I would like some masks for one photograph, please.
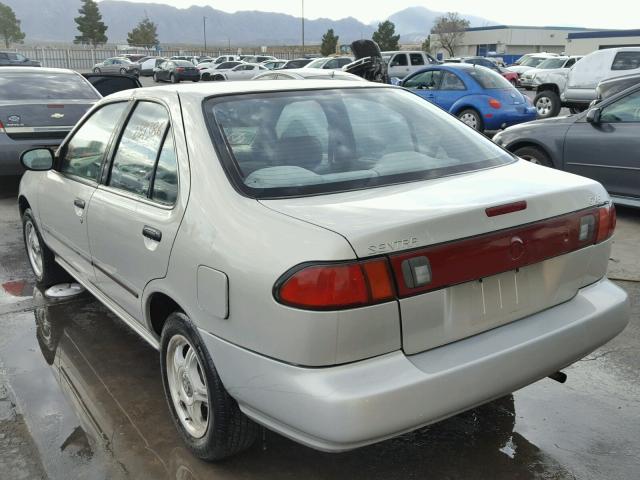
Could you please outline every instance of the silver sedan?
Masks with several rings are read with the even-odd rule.
[[[93,70],[94,73],[118,73],[138,76],[140,75],[141,67],[139,63],[135,63],[124,57],[116,57],[112,58],[109,58],[94,65]]]
[[[160,365],[169,411],[181,436],[195,455],[206,460],[220,460],[251,446],[262,425],[309,446],[332,452],[349,450],[401,434],[497,398],[569,366],[618,334],[630,320],[626,293],[605,278],[616,215],[606,191],[595,181],[519,160],[439,108],[399,87],[355,81],[294,80],[210,83],[141,89],[117,93],[104,98],[81,120],[56,152],[41,148],[28,151],[21,158],[28,171],[21,181],[19,197],[27,254],[40,287],[75,278],[160,353]]]

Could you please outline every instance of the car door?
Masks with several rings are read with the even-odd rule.
[[[441,70],[441,78],[436,91],[435,92],[435,103],[448,112],[456,101],[466,94],[466,87],[462,79],[452,71]]]
[[[407,54],[405,53],[397,53],[390,59],[389,66],[389,76],[392,77],[405,78],[411,71]]]
[[[565,141],[565,166],[568,171],[597,180],[613,195],[639,198],[640,191],[640,90],[636,90],[632,93],[601,106],[600,122],[596,124],[584,121],[586,117],[575,122],[567,133]]]
[[[432,69],[417,73],[413,75],[402,83],[403,87],[407,88],[426,100],[437,104],[436,93],[439,87],[440,79],[442,72],[441,70]]]
[[[183,213],[182,206],[177,206],[178,179],[177,160],[173,128],[168,109],[164,104],[140,99],[135,105],[113,149],[110,165],[94,194],[88,220],[88,232],[96,278],[96,286],[130,315],[138,320],[142,320],[141,299],[143,290],[148,282],[166,275],[170,251]]]
[[[91,262],[86,219],[92,196],[96,189],[108,147],[113,138],[115,129],[127,107],[127,102],[122,101],[104,105],[92,113],[61,147],[58,151],[54,168],[46,173],[46,177],[40,184],[38,196],[38,213],[42,234],[46,243],[81,276],[91,281],[94,277]]]

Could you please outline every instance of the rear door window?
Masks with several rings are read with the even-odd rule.
[[[394,67],[395,66],[408,66],[407,54],[401,53],[403,54],[397,54],[394,56],[390,66]]]
[[[103,159],[111,137],[121,117],[127,106],[126,102],[107,104],[92,114],[74,134],[63,150],[63,154],[58,168],[60,172],[96,181],[101,173]]]
[[[414,66],[420,66],[425,64],[423,55],[422,54],[412,53],[410,56],[411,65]]]
[[[160,153],[152,182],[151,193],[151,199],[167,205],[172,205],[176,202],[178,191],[178,167],[173,135],[172,129],[170,127],[165,137]]]
[[[169,116],[167,110],[160,104],[142,101],[137,104],[126,125],[121,136],[113,161],[109,181],[110,186],[138,195],[148,197],[152,176],[169,123]]]
[[[618,52],[614,58],[611,68],[611,70],[631,70],[640,68],[640,51],[629,51],[625,52]]]

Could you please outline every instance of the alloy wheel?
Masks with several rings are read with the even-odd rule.
[[[553,106],[551,99],[548,97],[539,97],[535,105],[537,112],[540,117],[546,117],[551,113]]]
[[[174,408],[182,425],[189,435],[195,438],[202,438],[207,432],[211,416],[207,383],[202,366],[193,345],[183,335],[174,335],[169,342],[166,356],[167,378]]]
[[[27,251],[29,260],[34,273],[38,279],[42,278],[43,272],[43,254],[36,228],[31,220],[28,220],[25,225],[25,235]]]
[[[462,122],[471,127],[475,129],[478,129],[478,120],[476,116],[474,114],[470,113],[464,113],[459,117]]]

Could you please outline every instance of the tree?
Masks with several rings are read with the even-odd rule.
[[[431,53],[431,41],[430,36],[427,36],[423,42],[421,46],[421,48],[424,52],[429,53]]]
[[[322,56],[328,56],[336,53],[336,49],[339,41],[339,36],[336,36],[333,29],[328,29],[328,31],[323,35],[322,39],[322,43],[320,49]]]
[[[157,29],[157,25],[148,18],[145,18],[135,27],[128,34],[127,41],[129,45],[152,47],[158,44]]]
[[[448,52],[449,56],[455,56],[455,48],[460,45],[465,34],[465,31],[470,25],[469,21],[463,18],[456,12],[449,12],[444,15],[437,18],[436,19],[432,28],[431,33],[437,35],[437,44]]]
[[[382,51],[391,51],[399,49],[399,43],[400,35],[394,35],[395,31],[395,24],[388,20],[378,24],[378,30],[374,32],[372,38],[379,46]]]
[[[0,35],[4,40],[6,48],[9,48],[11,42],[22,43],[26,35],[20,30],[20,20],[17,19],[12,8],[0,2]]]
[[[107,27],[102,21],[102,17],[97,4],[94,0],[82,0],[83,3],[79,10],[80,15],[73,20],[77,23],[77,28],[80,33],[73,41],[77,44],[90,44],[95,47],[99,44],[104,44],[108,40],[106,34]]]

